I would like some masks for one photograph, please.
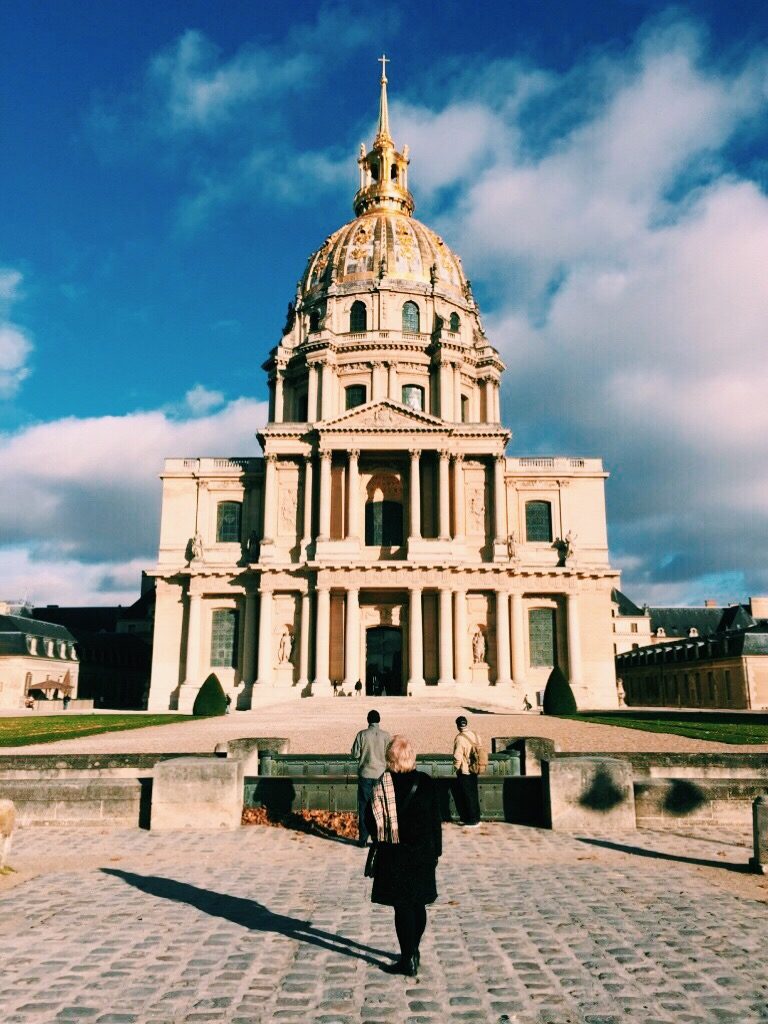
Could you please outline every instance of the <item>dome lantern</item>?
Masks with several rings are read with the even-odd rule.
[[[390,133],[389,124],[386,67],[388,60],[384,54],[380,59],[382,67],[378,125],[372,148],[368,153],[362,143],[358,162],[360,169],[360,187],[354,198],[354,210],[357,217],[367,212],[379,210],[394,210],[410,216],[415,206],[413,198],[408,189],[408,147],[404,146],[402,152],[397,151]]]

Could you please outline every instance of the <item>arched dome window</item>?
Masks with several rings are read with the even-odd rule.
[[[460,320],[459,315],[455,312],[451,313],[449,324],[451,332],[458,332],[460,328]]]
[[[414,302],[409,300],[403,305],[402,312],[402,327],[403,331],[416,332],[420,332],[420,314],[418,305]]]
[[[355,333],[363,332],[367,330],[367,309],[365,303],[357,299],[353,304],[350,311],[350,332]]]
[[[318,310],[312,310],[309,315],[309,328],[310,332],[315,332],[319,331],[320,327],[320,315]]]

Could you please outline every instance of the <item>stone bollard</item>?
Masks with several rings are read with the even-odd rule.
[[[251,777],[259,775],[259,758],[264,755],[277,753],[282,754],[290,753],[290,740],[282,737],[242,737],[230,740],[226,744],[227,756],[242,763],[244,777]]]
[[[160,762],[156,765],[153,778],[150,829],[156,831],[194,830],[207,831],[230,830],[240,828],[244,801],[243,770],[241,761],[215,758],[181,757]]]
[[[754,854],[749,863],[752,870],[757,873],[768,874],[768,798],[764,796],[755,799],[752,806],[753,816],[753,848]]]
[[[542,775],[547,816],[551,829],[559,831],[610,831],[636,829],[632,765],[628,761],[616,758],[588,757],[569,757],[542,761]]]

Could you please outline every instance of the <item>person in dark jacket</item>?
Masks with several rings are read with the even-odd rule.
[[[442,852],[441,821],[437,791],[431,776],[415,770],[416,762],[414,748],[404,736],[394,736],[386,750],[387,770],[375,786],[367,813],[368,828],[378,844],[371,898],[372,902],[392,906],[401,954],[397,962],[382,968],[389,973],[416,976],[420,960],[419,944],[426,926],[426,907],[437,899],[435,871]]]

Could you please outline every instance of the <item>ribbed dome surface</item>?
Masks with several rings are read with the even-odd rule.
[[[310,259],[302,284],[302,295],[316,297],[333,282],[339,286],[357,282],[365,283],[384,278],[431,284],[433,280],[438,287],[464,296],[466,281],[460,260],[436,233],[414,218],[393,210],[368,213],[353,220],[331,235]]]

